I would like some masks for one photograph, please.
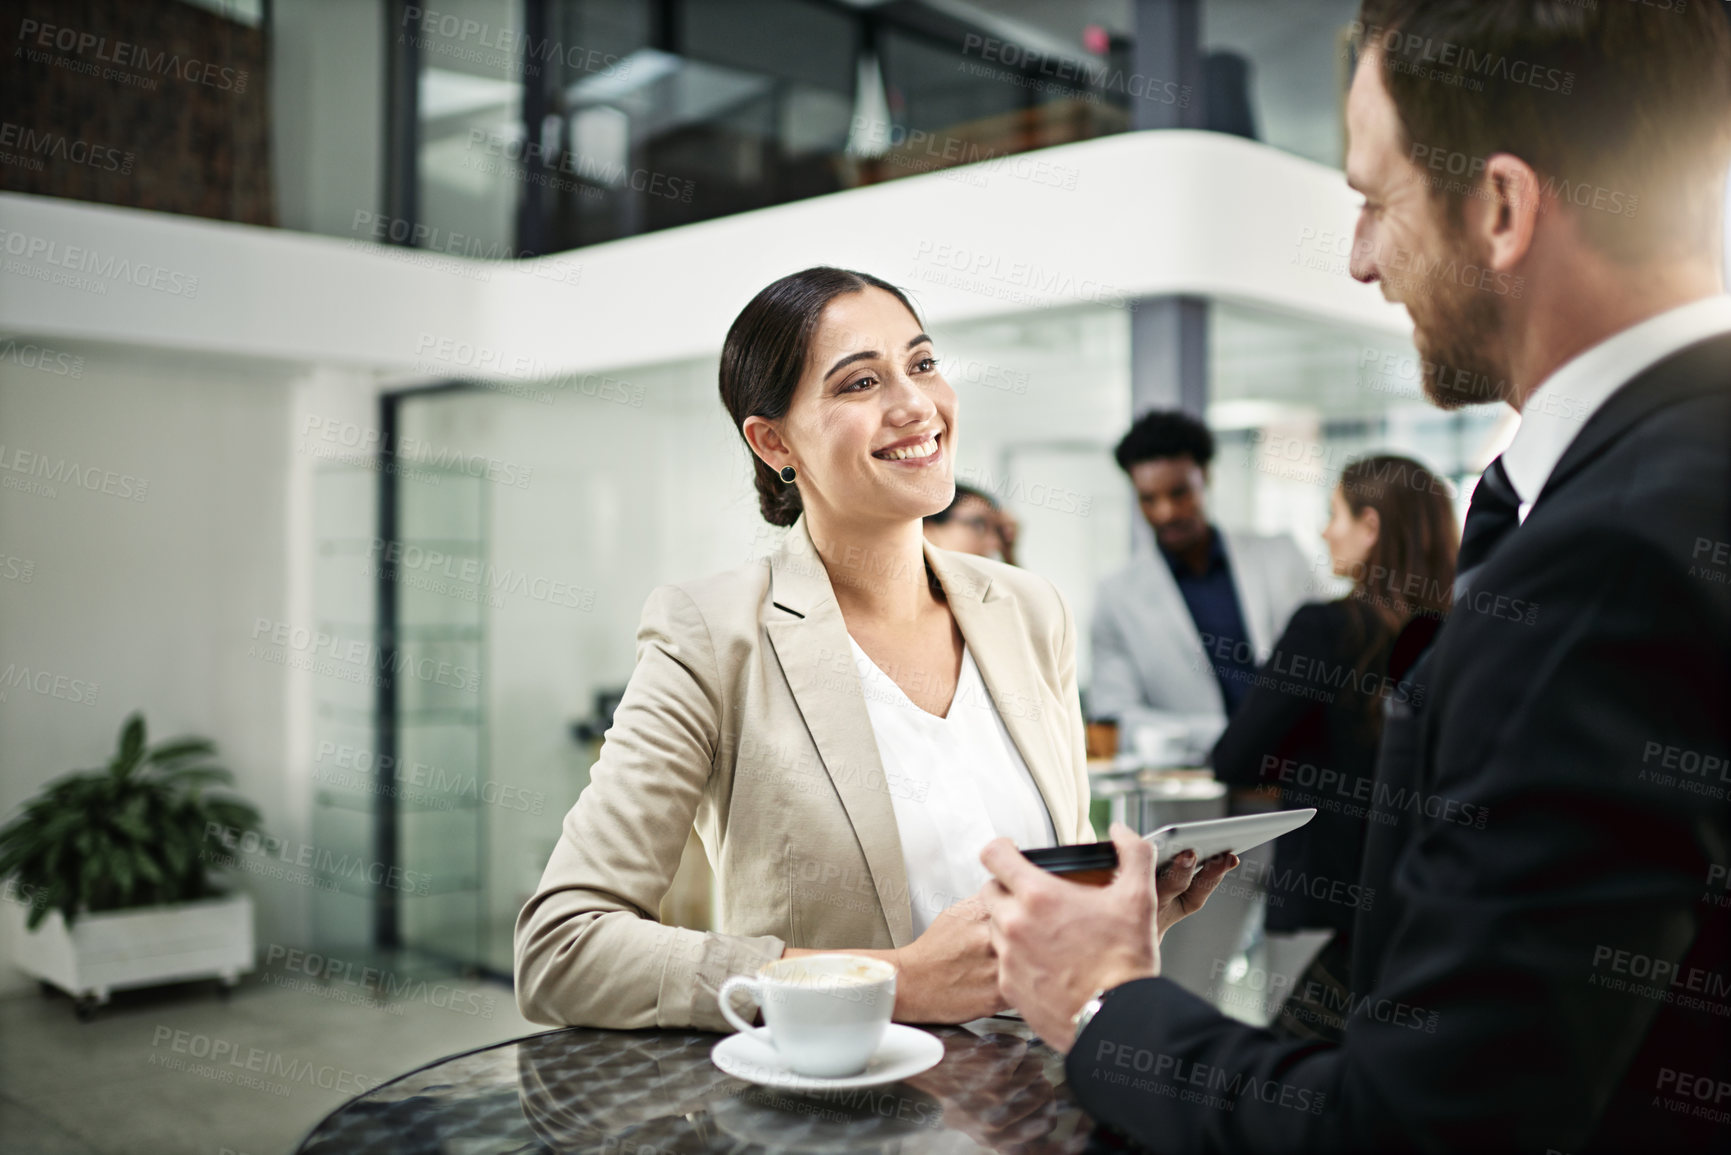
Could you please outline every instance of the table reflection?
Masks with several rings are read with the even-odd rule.
[[[962,1027],[930,1028],[945,1044],[946,1057],[937,1067],[898,1084],[817,1095],[797,1094],[747,1083],[720,1072],[708,1057],[720,1036],[696,1031],[606,1031],[574,1028],[540,1034],[440,1061],[358,1097],[331,1114],[304,1140],[302,1155],[444,1152],[485,1153],[592,1152],[607,1155],[681,1155],[688,1152],[786,1151],[907,1153],[996,1151],[1011,1155],[1075,1155],[1097,1144],[1090,1124],[1063,1087],[1063,1058],[1032,1037],[1020,1021],[988,1018]]]

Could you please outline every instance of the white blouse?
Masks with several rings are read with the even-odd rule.
[[[947,715],[940,718],[914,704],[891,677],[882,672],[850,635],[850,642],[896,818],[909,888],[913,931],[918,936],[948,906],[974,895],[990,877],[977,857],[987,842],[1006,835],[1022,850],[1055,845],[1055,831],[1042,796],[993,703],[969,649],[965,647],[959,681]]]

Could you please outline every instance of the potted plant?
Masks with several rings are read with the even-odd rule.
[[[0,834],[0,878],[22,903],[5,905],[20,914],[13,961],[26,972],[73,995],[79,1019],[87,1019],[114,989],[215,976],[228,988],[254,966],[253,910],[247,894],[217,889],[207,873],[205,838],[211,823],[242,832],[259,830],[258,811],[240,798],[207,792],[209,787],[232,784],[232,773],[213,762],[215,746],[203,738],[184,737],[147,749],[144,718],[135,712],[123,724],[116,752],[105,768],[70,774],[47,785]]]

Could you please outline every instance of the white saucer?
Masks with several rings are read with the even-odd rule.
[[[801,1075],[788,1068],[783,1058],[768,1045],[751,1036],[736,1033],[720,1041],[711,1051],[712,1062],[726,1074],[757,1084],[797,1092],[819,1092],[870,1087],[902,1080],[930,1069],[944,1058],[944,1046],[937,1037],[915,1028],[893,1023],[887,1025],[881,1042],[863,1072],[852,1076],[830,1078]]]

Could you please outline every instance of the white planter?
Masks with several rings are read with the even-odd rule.
[[[81,914],[69,930],[59,911],[51,911],[34,932],[24,930],[26,906],[7,903],[16,913],[14,963],[26,972],[79,998],[81,1011],[108,1001],[113,990],[215,976],[230,988],[255,967],[252,903],[249,894],[237,893],[216,898],[136,909]]]

